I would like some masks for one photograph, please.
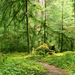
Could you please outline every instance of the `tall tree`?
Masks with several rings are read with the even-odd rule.
[[[43,12],[44,11],[40,11],[38,12],[39,16],[39,20],[42,20],[43,23],[43,18],[44,18],[43,15],[44,17]],[[44,0],[39,0],[39,4],[43,6],[44,8]],[[42,23],[40,24],[39,25],[39,33],[41,31]],[[40,43],[41,45],[41,38],[39,38],[39,42],[38,45]]]
[[[44,27],[44,43],[46,43],[46,9],[45,11],[45,16]],[[45,1],[45,9],[46,7],[46,0]]]
[[[74,24],[75,22],[75,0],[74,1]]]
[[[63,49],[63,6],[64,2],[62,0],[62,29],[61,40],[61,53]]]
[[[29,20],[28,7],[28,0],[26,0],[26,16],[27,28],[27,35],[28,47],[28,53],[30,53],[30,38],[29,25]]]
[[[36,39],[35,43],[36,42],[38,46],[41,44],[41,39],[39,33],[41,30],[41,23],[37,23],[35,26],[35,31],[37,35]],[[41,10],[37,11],[38,14],[37,17],[40,22],[42,15],[42,14]],[[43,6],[44,6],[44,0],[38,0],[39,7],[40,5]]]

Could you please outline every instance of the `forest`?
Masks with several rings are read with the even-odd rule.
[[[75,29],[75,0],[0,0],[0,75],[75,75]]]

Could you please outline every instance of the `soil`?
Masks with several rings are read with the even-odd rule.
[[[45,63],[39,62],[36,63],[43,65],[46,69],[47,67],[48,72],[44,75],[66,75],[64,71],[63,70],[52,65],[49,65]]]

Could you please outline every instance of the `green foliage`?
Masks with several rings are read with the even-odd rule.
[[[41,62],[42,60],[42,58],[43,60],[45,56],[43,55],[33,55],[25,59],[33,60]]]
[[[26,5],[25,1],[20,1],[22,0],[16,1],[18,0],[12,1],[5,0],[0,2],[3,3],[1,5],[2,9],[1,7],[0,14],[1,12],[0,17],[0,28],[1,26],[0,31],[0,37],[1,41],[0,46],[1,44],[0,49],[0,51],[7,53],[8,52],[17,51],[21,52],[19,51],[27,51],[27,38],[25,38],[27,30],[26,31],[26,26],[25,17],[26,13],[25,9],[26,11],[25,7]]]
[[[16,52],[14,51],[23,52],[27,52],[27,43],[25,43],[23,39],[23,41],[13,40],[15,41],[8,41],[8,44],[6,40],[5,44],[3,48],[1,48],[1,52],[7,53],[10,52]],[[6,46],[5,47],[5,45],[6,45]]]
[[[71,52],[67,53],[61,56],[40,56],[42,55],[36,56],[34,55],[28,58],[28,59],[38,61],[49,63],[50,65],[54,65],[58,67],[60,67],[65,70],[67,70],[69,74],[67,75],[74,74],[75,74],[75,64],[74,66],[75,62],[75,53],[72,52],[70,53]]]
[[[10,75],[18,75],[16,74],[21,75],[43,75],[47,70],[42,66],[38,64],[35,63],[37,62],[30,61],[26,59],[12,59],[12,61],[10,62],[6,61],[8,62],[5,62],[3,68],[0,68],[0,75],[7,75],[5,74]]]
[[[0,53],[0,64],[2,64],[6,61],[8,57],[4,54]]]
[[[29,17],[30,33],[30,44],[31,48],[38,44],[38,43],[34,42],[37,40],[35,39],[39,34],[39,38],[41,38],[41,44],[43,44],[44,39],[43,35],[44,37],[44,32],[45,31],[47,35],[46,36],[46,42],[48,43],[52,43],[57,45],[58,46],[61,42],[61,38],[62,40],[61,35],[63,33],[65,35],[63,41],[63,51],[68,50],[66,51],[71,50],[72,50],[71,47],[72,49],[71,45],[71,41],[70,40],[75,38],[75,33],[74,29],[75,31],[75,26],[73,22],[74,20],[73,7],[74,9],[74,1],[72,2],[71,0],[67,0],[63,1],[64,2],[63,7],[63,31],[61,31],[62,22],[62,0],[58,1],[60,0],[46,0],[46,8],[45,8],[41,5],[39,5],[38,0],[28,0],[28,5]],[[26,32],[27,34],[26,18],[26,2],[22,0],[16,1],[18,0],[13,1],[9,0],[10,1],[6,0],[1,0],[0,3],[0,9],[1,7],[0,14],[0,42],[1,40],[0,47],[0,51],[4,51],[7,52],[12,51],[10,52],[15,51],[27,51],[27,36]],[[35,29],[33,28],[37,25],[40,25],[40,30],[38,35],[37,36]],[[46,28],[44,31],[44,24],[45,16],[44,14],[46,14]],[[41,13],[42,12],[40,17],[39,15],[40,11]],[[59,50],[61,47],[62,46],[59,46]],[[73,48],[74,51],[74,46]],[[60,38],[60,42],[59,41]],[[73,44],[74,45],[74,41]],[[60,37],[59,36],[60,34]]]
[[[45,50],[39,50],[41,51],[36,51],[36,53],[34,54],[39,55],[46,55],[46,54]]]

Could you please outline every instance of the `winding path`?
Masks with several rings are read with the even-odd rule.
[[[45,64],[47,63],[38,62],[37,63],[42,65],[47,68],[48,72],[44,75],[67,75],[64,73],[65,72],[61,70],[61,69],[51,65]]]

